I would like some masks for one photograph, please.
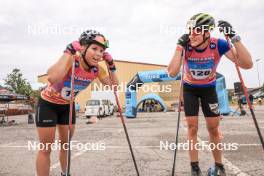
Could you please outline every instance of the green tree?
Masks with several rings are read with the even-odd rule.
[[[4,83],[9,90],[19,94],[21,94],[25,95],[30,96],[34,93],[29,82],[25,79],[23,78],[23,74],[21,73],[19,69],[16,68],[12,70],[12,73],[8,74],[6,79],[4,79],[5,83]]]
[[[264,82],[261,88],[261,91],[264,92]]]

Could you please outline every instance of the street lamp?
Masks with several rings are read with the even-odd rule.
[[[259,88],[260,86],[260,80],[259,76],[258,63],[261,59],[256,59],[257,69],[258,78]]]

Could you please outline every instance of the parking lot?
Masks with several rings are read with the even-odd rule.
[[[74,148],[72,155],[72,163],[71,168],[73,176],[132,176],[136,175],[135,171],[122,125],[119,119],[113,116],[101,119],[95,124],[86,124],[87,119],[80,117],[77,120],[77,128],[73,140],[81,144],[87,144],[89,150],[80,149]],[[140,173],[143,176],[167,176],[171,174],[172,163],[173,159],[173,151],[160,146],[167,143],[172,147],[175,140],[177,113],[173,112],[165,113],[140,113],[136,119],[126,119],[126,122],[129,134],[134,150]],[[223,134],[223,143],[228,144],[237,144],[237,150],[224,150],[224,162],[228,175],[241,175],[264,176],[264,154],[251,116],[248,111],[248,115],[242,117],[234,116],[225,116],[221,122],[221,130]],[[37,141],[36,128],[34,124],[27,124],[27,115],[10,117],[11,120],[16,120],[17,125],[6,127],[0,127],[0,176],[28,176],[35,175],[35,165],[36,151],[28,147],[29,142]],[[176,175],[183,176],[190,175],[190,169],[188,155],[187,151],[180,149],[177,156],[176,167]],[[213,162],[210,152],[206,149],[200,151],[199,155],[201,168],[204,174]],[[60,176],[60,167],[58,161],[58,155],[55,150],[52,154],[51,176]],[[203,117],[200,115],[199,128],[199,138],[200,142],[209,140]],[[256,108],[256,114],[262,133],[264,135],[264,106]],[[186,123],[183,117],[181,121],[179,143],[186,143]]]

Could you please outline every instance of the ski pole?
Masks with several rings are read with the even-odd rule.
[[[70,97],[70,107],[69,116],[68,133],[68,139],[67,144],[68,142],[67,159],[66,172],[66,176],[70,176],[70,172],[71,156],[71,138],[72,122],[73,107],[74,101],[74,80],[75,64],[75,59],[74,57],[76,56],[73,56],[71,75],[71,87],[70,94],[71,92]]]
[[[176,159],[178,147],[178,142],[179,130],[180,124],[181,108],[181,98],[182,98],[181,94],[182,96],[181,92],[183,87],[183,83],[182,79],[183,81],[184,67],[184,63],[182,60],[182,66],[183,64],[182,68],[181,79],[180,84],[179,99],[178,112],[177,127],[176,132],[176,136],[175,141],[176,147],[174,151],[173,165],[172,170],[172,176],[176,175],[175,174],[175,169]],[[184,58],[185,56],[184,57],[184,53],[182,50],[182,54],[181,57]]]
[[[257,132],[261,142],[263,150],[264,150],[264,144],[263,137],[260,130],[253,108],[248,96],[248,92],[247,91],[243,80],[242,75],[239,68],[238,64],[238,60],[237,56],[234,52],[230,46],[230,41],[227,35],[225,35],[226,40],[228,43],[228,45],[234,58],[235,66],[241,83],[244,95],[246,98],[247,103],[250,109],[251,114],[256,128],[257,130]]]
[[[134,165],[137,175],[138,176],[139,176],[139,172],[136,161],[133,151],[133,150],[130,140],[127,129],[124,118],[122,112],[118,97],[116,91],[117,90],[114,88],[113,92],[114,90],[114,92],[116,103],[118,107],[119,116],[121,120],[125,133],[126,137],[129,147],[130,151],[133,161]],[[112,84],[113,86],[113,81],[110,69],[108,64],[106,64],[107,66],[109,76],[111,84],[111,87],[113,87]]]

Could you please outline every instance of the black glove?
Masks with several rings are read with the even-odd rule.
[[[222,32],[230,38],[234,37],[236,34],[236,33],[233,28],[231,24],[226,21],[219,20],[218,23],[218,27],[220,32]]]
[[[71,43],[67,45],[65,51],[63,52],[65,52],[69,51],[73,56],[76,52],[76,51],[72,44],[73,43]]]
[[[183,34],[178,40],[177,44],[180,45],[185,48],[189,42],[190,41],[189,38],[189,34]]]

